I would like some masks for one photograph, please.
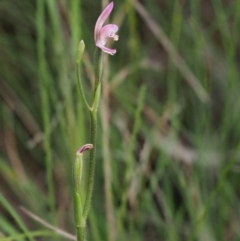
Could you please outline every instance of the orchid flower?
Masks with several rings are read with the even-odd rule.
[[[95,43],[97,47],[99,47],[103,51],[109,54],[113,55],[116,53],[116,49],[112,49],[105,47],[105,45],[107,41],[108,38],[112,38],[116,41],[118,40],[119,36],[115,34],[118,30],[118,26],[114,24],[108,24],[104,26],[103,25],[106,20],[109,16],[114,6],[114,4],[112,1],[103,11],[99,17],[96,23],[94,33]]]

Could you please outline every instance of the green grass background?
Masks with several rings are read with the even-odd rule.
[[[239,40],[240,18],[240,1],[218,0],[144,0],[140,1],[114,0],[115,6],[109,21],[119,25],[119,41],[110,44],[118,50],[115,56],[104,55],[103,88],[99,112],[96,169],[93,202],[87,229],[87,241],[124,241],[128,240],[157,241],[196,241],[240,241],[240,162],[240,72],[240,44]],[[87,98],[91,98],[91,87],[93,83],[93,55],[95,47],[93,33],[95,22],[107,1],[79,0],[0,0],[0,190],[0,240],[68,240],[28,217],[20,208],[22,206],[52,225],[75,235],[72,205],[71,182],[72,164],[77,148],[89,141],[89,116],[81,101],[77,86],[75,63],[78,44],[81,39],[85,40],[86,48],[82,65],[83,84]],[[84,155],[84,176],[87,171],[88,154]]]

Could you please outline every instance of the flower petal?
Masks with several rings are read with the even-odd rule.
[[[104,46],[100,44],[96,44],[96,46],[100,48],[100,50],[101,48],[103,52],[113,55],[117,52],[116,49],[111,49]]]
[[[108,38],[114,38],[115,34],[118,30],[118,26],[114,24],[108,24],[106,25],[101,29],[98,40],[96,41],[99,42],[99,40],[101,44],[104,45],[106,44]]]
[[[103,11],[99,17],[96,23],[94,33],[95,42],[97,42],[98,36],[103,25],[103,24],[106,20],[110,14],[114,6],[114,4],[112,1]]]

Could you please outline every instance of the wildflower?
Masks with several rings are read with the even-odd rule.
[[[105,43],[106,44],[108,38],[112,38],[116,41],[118,40],[119,36],[115,34],[118,30],[118,26],[114,24],[108,24],[104,26],[103,25],[106,20],[109,16],[114,6],[114,4],[112,1],[103,11],[99,17],[96,23],[94,33],[95,42],[96,46],[100,48],[103,51],[109,54],[113,55],[116,53],[116,49],[112,49],[105,47]]]

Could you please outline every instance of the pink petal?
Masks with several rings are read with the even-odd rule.
[[[103,52],[113,55],[117,52],[116,49],[111,49],[104,46],[100,44],[96,44],[96,46],[100,48],[100,50],[101,48]]]
[[[118,30],[118,26],[114,24],[108,24],[104,26],[101,30],[99,35],[98,42],[101,41],[99,42],[103,45],[105,45],[107,41],[107,39],[111,37],[111,34],[113,37]]]
[[[97,42],[97,39],[104,22],[105,22],[108,17],[110,14],[114,6],[114,4],[112,1],[103,11],[99,17],[96,23],[94,33],[95,42]]]

